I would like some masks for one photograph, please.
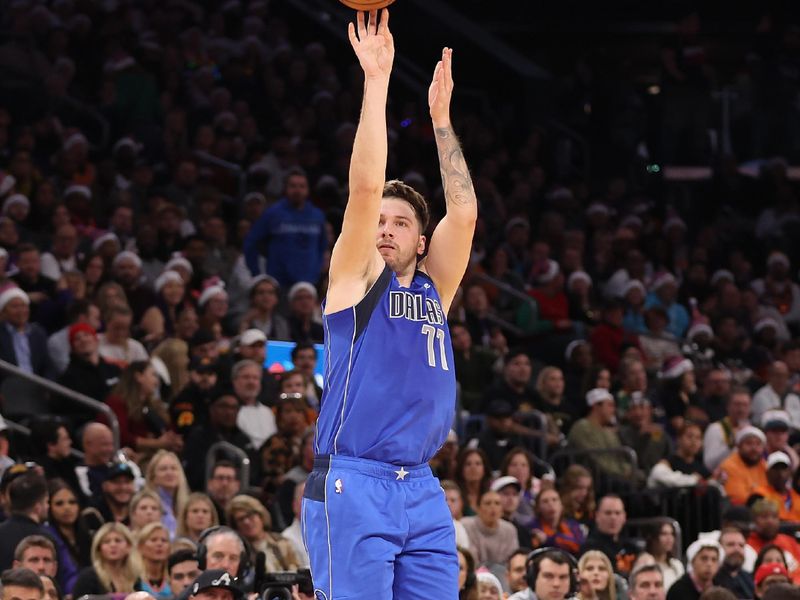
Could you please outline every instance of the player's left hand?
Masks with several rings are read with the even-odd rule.
[[[438,128],[450,126],[450,103],[454,86],[452,75],[452,49],[445,47],[442,52],[442,59],[437,63],[429,90],[428,98],[429,102],[430,113],[434,127]]]

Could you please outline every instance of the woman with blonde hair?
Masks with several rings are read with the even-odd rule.
[[[138,452],[150,453],[162,449],[180,451],[183,446],[182,437],[169,429],[169,415],[163,402],[155,396],[159,386],[159,378],[149,361],[134,361],[124,369],[117,384],[105,401],[118,418],[122,445],[132,448]]]
[[[189,496],[189,489],[184,471],[176,454],[166,450],[159,450],[153,457],[147,467],[145,475],[146,487],[154,491],[160,499],[163,512],[162,522],[167,528],[170,534],[170,539],[174,538],[177,530],[177,516],[183,511]]]
[[[157,493],[150,489],[144,488],[135,494],[132,498],[129,505],[130,524],[130,528],[134,534],[148,524],[155,522],[161,522],[163,511],[161,504],[161,500]]]
[[[271,518],[268,512],[261,502],[251,496],[239,495],[233,498],[228,505],[227,512],[227,523],[252,545],[254,552],[264,552],[266,557],[266,572],[283,571],[294,571],[300,566],[290,541],[279,534],[271,531]]]
[[[137,590],[139,582],[138,575],[141,571],[141,562],[135,547],[133,537],[129,529],[121,523],[114,522],[103,525],[95,534],[91,549],[92,566],[86,568],[81,571],[73,589],[73,597],[78,598],[85,595],[94,595],[115,593],[127,594]]]
[[[564,395],[565,387],[565,380],[562,370],[557,367],[550,366],[542,368],[538,376],[536,382],[537,403],[535,407],[545,415],[547,422],[547,431],[546,435],[548,447],[554,448],[561,442],[573,423],[580,416],[575,414]]]
[[[159,358],[165,365],[170,378],[170,389],[168,398],[161,398],[164,400],[169,401],[180,393],[189,382],[189,373],[188,366],[190,361],[188,344],[183,340],[176,338],[168,338],[162,342],[155,348],[151,354],[151,358]]]
[[[617,600],[617,588],[612,566],[607,556],[602,552],[595,550],[591,550],[582,555],[578,563],[578,576],[581,584],[580,600]]]
[[[183,511],[179,515],[178,527],[177,532],[178,536],[190,539],[197,543],[201,533],[208,528],[219,525],[219,520],[217,511],[212,500],[206,494],[198,492],[193,492],[188,498]]]
[[[161,522],[154,522],[146,525],[139,531],[136,540],[136,546],[142,561],[142,574],[140,590],[148,593],[158,600],[167,600],[173,596],[169,581],[168,570],[168,560],[170,552],[169,532]]]

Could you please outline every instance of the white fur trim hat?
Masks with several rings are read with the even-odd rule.
[[[198,300],[198,306],[202,307],[215,296],[222,295],[226,300],[228,296],[223,283],[219,282],[204,289]]]
[[[180,274],[175,271],[171,270],[166,270],[159,275],[156,279],[154,283],[154,288],[157,293],[161,291],[161,290],[167,283],[172,282],[183,284],[183,279]]]
[[[735,437],[735,442],[738,446],[742,441],[751,436],[756,437],[763,443],[766,443],[766,439],[765,435],[762,430],[752,425],[744,426],[740,431],[738,431]]]
[[[139,256],[133,252],[128,250],[120,252],[113,260],[112,263],[112,267],[116,266],[120,263],[125,260],[130,260],[138,267],[142,267],[142,262]]]
[[[601,388],[595,388],[586,393],[586,402],[589,407],[591,407],[601,402],[608,401],[614,401],[614,397],[607,389]]]
[[[0,311],[2,311],[10,301],[17,298],[23,300],[25,304],[30,304],[30,300],[27,294],[21,289],[17,287],[11,287],[0,293]]]
[[[304,290],[309,292],[315,300],[319,297],[316,289],[311,283],[307,282],[296,282],[290,289],[287,296],[290,303],[295,297],[298,293]]]

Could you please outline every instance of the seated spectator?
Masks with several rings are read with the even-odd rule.
[[[322,390],[317,381],[315,373],[318,359],[317,351],[314,345],[310,343],[300,342],[295,345],[291,352],[290,357],[295,369],[306,377],[307,381],[307,386],[305,392],[306,398],[312,408],[318,409],[320,401],[322,397]],[[284,393],[288,393],[293,390],[286,390],[282,384],[280,392]]]
[[[57,281],[67,273],[79,270],[78,266],[81,255],[77,254],[79,240],[77,230],[70,223],[59,226],[55,231],[52,240],[51,251],[41,254],[41,275],[53,281]]]
[[[622,444],[616,432],[608,428],[616,422],[616,409],[614,397],[605,389],[597,388],[587,392],[586,401],[590,411],[588,416],[578,421],[573,427],[568,437],[568,448],[590,452],[597,450],[617,449],[622,448]],[[622,480],[630,480],[636,475],[630,471],[630,465],[620,462],[616,456],[606,455],[592,456],[592,459],[599,468],[610,477]]]
[[[617,300],[607,300],[601,311],[601,322],[592,331],[589,337],[596,360],[600,363],[607,366],[612,372],[616,372],[619,366],[623,349],[627,345],[633,345],[638,347],[638,338],[633,334],[627,332],[622,328],[623,316],[623,308]]]
[[[161,523],[164,513],[160,496],[150,488],[143,488],[132,497],[129,505],[130,525],[130,530],[135,536],[142,528],[151,523]]]
[[[503,400],[509,403],[515,412],[529,410],[536,407],[536,393],[532,383],[532,368],[530,359],[523,349],[512,349],[505,355],[502,376],[486,390],[481,411],[485,413],[492,401]]]
[[[658,565],[645,565],[638,567],[631,573],[630,580],[630,589],[629,600],[665,600],[666,596],[663,580],[663,575]]]
[[[621,289],[621,298],[624,305],[623,329],[629,333],[639,335],[645,333],[647,329],[645,321],[645,315],[644,304],[646,296],[646,291],[644,286],[640,280],[632,279],[627,282]]]
[[[32,244],[24,243],[17,247],[17,272],[12,277],[22,291],[26,293],[30,301],[30,308],[31,320],[43,325],[47,329],[54,329],[58,327],[62,311],[56,300],[57,292],[56,281],[43,275],[41,271],[41,259],[39,249]]]
[[[636,354],[635,348],[628,348],[626,355],[620,362],[618,373],[618,378],[621,384],[615,395],[617,411],[617,415],[620,420],[623,418],[634,394],[648,395],[648,379],[646,370],[644,364],[639,356],[629,356],[627,353],[632,352]]]
[[[227,521],[235,526],[236,531],[248,541],[256,552],[264,552],[267,572],[296,570],[298,566],[298,560],[292,548],[291,542],[279,534],[271,531],[271,519],[268,512],[260,502],[251,496],[240,495],[233,498],[227,508]]]
[[[11,568],[14,557],[14,551],[21,540],[31,535],[43,535],[49,537],[49,533],[44,529],[43,524],[46,520],[48,508],[48,494],[46,481],[44,477],[34,470],[28,469],[11,481],[7,488],[8,506],[11,514],[0,526],[0,571]]]
[[[22,539],[17,545],[14,551],[14,559],[12,567],[13,569],[23,568],[30,569],[38,575],[43,575],[54,577],[59,567],[55,546],[52,540],[48,537],[40,535],[33,535]]]
[[[240,404],[236,422],[239,429],[247,435],[253,448],[260,448],[267,438],[278,432],[274,413],[259,401],[261,389],[262,366],[254,361],[250,360],[241,360],[235,364],[231,372],[231,379],[234,392]]]
[[[102,483],[105,481],[108,470],[114,456],[114,438],[112,432],[106,425],[99,423],[88,423],[83,431],[82,444],[84,454],[83,465],[76,466],[76,473],[84,496],[91,498],[96,498],[100,496]]]
[[[728,405],[728,401],[732,393],[732,376],[730,371],[724,368],[714,368],[705,375],[702,381],[702,385],[699,395],[699,403],[703,408],[708,416],[710,421],[714,422],[722,420],[725,416],[729,416]],[[748,405],[748,412],[744,418],[749,419],[750,414]],[[693,362],[698,362],[694,357]],[[710,348],[708,352],[713,352]]]
[[[481,598],[485,598],[491,600],[503,600],[503,593],[502,586],[498,578],[485,567],[476,571],[476,578],[478,585],[478,590]]]
[[[549,546],[560,548],[577,557],[585,540],[584,534],[577,521],[564,516],[563,506],[558,492],[554,489],[544,489],[536,496],[535,505],[536,517],[532,524],[531,547],[535,548]]]
[[[791,582],[789,574],[784,566],[778,563],[764,563],[759,567],[754,576],[755,590],[756,598],[766,598],[768,590],[774,586],[785,585]]]
[[[65,371],[59,380],[60,384],[98,401],[104,401],[114,386],[118,384],[121,371],[118,366],[107,361],[100,356],[98,338],[95,330],[88,323],[78,323],[69,328],[69,342],[71,350],[70,359]],[[77,427],[96,417],[96,413],[90,409],[73,403],[60,402],[59,413],[67,418],[73,427]]]
[[[168,561],[169,584],[174,596],[179,597],[183,591],[187,589],[201,573],[198,564],[196,552],[189,550],[179,550],[170,554]]]
[[[569,403],[564,394],[565,384],[563,372],[558,367],[545,367],[538,375],[536,383],[537,401],[535,408],[545,414],[547,419],[547,437],[549,447],[556,447],[569,432],[572,425],[581,415],[581,411],[579,411]]]
[[[323,329],[316,314],[316,309],[318,298],[316,288],[309,282],[302,281],[294,284],[288,292],[289,312],[288,320],[290,328],[290,334],[293,341],[309,343],[323,343]]]
[[[686,420],[678,435],[675,452],[665,459],[654,465],[648,476],[648,487],[690,487],[710,478],[711,474],[700,459],[700,453],[702,449],[702,431],[700,425]]]
[[[206,457],[210,448],[217,442],[225,441],[230,443],[251,455],[255,452],[250,440],[237,426],[237,417],[240,405],[236,396],[231,393],[222,392],[211,400],[208,407],[208,422],[197,426],[187,436],[184,452],[185,457]],[[187,476],[192,489],[202,489],[205,477],[205,460],[193,460],[186,463]]]
[[[635,392],[631,397],[623,424],[619,431],[619,438],[623,445],[633,448],[637,455],[639,468],[645,472],[649,472],[655,464],[666,458],[670,451],[671,445],[668,437],[661,427],[653,421],[653,410],[650,400],[640,392]]]
[[[114,462],[107,468],[104,479],[101,485],[101,494],[92,500],[90,506],[97,514],[98,521],[92,529],[97,530],[105,522],[118,522],[130,526],[130,504],[135,491],[134,482],[136,475],[128,462]]]
[[[532,573],[535,577],[534,581],[529,581],[527,588],[514,594],[508,600],[536,600],[546,598],[556,600],[562,600],[569,597],[573,579],[573,564],[563,552],[555,550],[544,552],[536,557],[532,565],[533,569]]]
[[[520,502],[520,491],[521,487],[516,477],[510,476],[501,476],[492,482],[490,490],[498,493],[501,500],[502,518],[513,525],[516,529],[519,546],[524,547],[530,545],[530,530],[517,524],[513,519]]]
[[[30,300],[27,294],[18,287],[8,287],[0,293],[0,358],[20,368],[28,373],[47,377],[51,369],[47,351],[47,337],[43,328],[37,323],[30,322]]]
[[[182,511],[179,516],[177,534],[180,537],[184,537],[196,542],[198,541],[202,532],[211,527],[220,525],[216,509],[211,499],[205,493],[194,492],[189,495]]]
[[[521,547],[512,553],[507,562],[507,573],[508,589],[510,594],[514,594],[522,591],[527,588],[527,584],[526,579],[527,575],[526,564],[528,555],[532,549],[525,547]]]
[[[713,581],[724,559],[724,552],[718,542],[705,538],[701,538],[690,545],[687,550],[687,572],[671,586],[667,595],[667,600],[699,600],[703,591],[713,586]]]
[[[463,517],[464,499],[460,488],[454,481],[448,480],[441,480],[441,486],[444,491],[446,501],[450,510],[454,526],[457,547],[469,549],[469,538],[461,520]]]
[[[714,579],[714,584],[722,587],[734,593],[737,598],[754,598],[754,584],[752,574],[744,569],[746,540],[744,534],[737,528],[729,527],[723,528],[720,534],[720,544],[724,552],[725,557]]]
[[[162,449],[180,452],[183,447],[182,437],[169,429],[169,416],[163,402],[155,396],[159,385],[159,378],[149,361],[134,361],[124,369],[117,384],[105,400],[118,419],[120,430],[121,444],[141,453],[149,454]]]
[[[461,395],[461,408],[472,413],[479,413],[482,408],[482,402],[487,381],[492,381],[494,374],[494,366],[497,361],[497,355],[491,350],[482,346],[474,345],[469,330],[462,322],[449,322],[452,342],[456,376],[460,385]]]
[[[501,466],[500,472],[502,476],[514,476],[521,486],[519,502],[513,518],[514,522],[529,529],[535,516],[534,509],[534,498],[540,489],[553,486],[555,479],[555,474],[551,470],[544,470],[544,463],[536,463],[534,455],[525,448],[518,447],[512,449],[507,453]]]
[[[593,597],[599,600],[615,600],[619,597],[613,570],[609,560],[604,553],[596,550],[590,550],[582,555],[578,563],[578,576],[581,582],[586,581],[593,593]]]
[[[124,305],[114,305],[103,313],[105,328],[104,332],[99,335],[99,353],[102,358],[122,369],[135,362],[148,361],[150,357],[142,344],[131,337],[131,327],[133,322],[134,314],[130,308]]]
[[[184,471],[179,458],[173,452],[166,450],[159,450],[153,457],[148,464],[146,472],[146,487],[156,493],[160,499],[163,515],[161,520],[169,532],[170,539],[174,539],[178,525],[177,519],[185,507],[189,494],[189,489]]]
[[[671,357],[680,356],[681,352],[677,339],[667,328],[670,319],[665,309],[659,306],[652,306],[644,312],[644,318],[646,330],[639,338],[640,345],[646,359],[646,368],[652,372],[661,368],[665,361]]]
[[[217,362],[209,358],[192,358],[189,364],[189,383],[170,401],[170,412],[171,422],[180,435],[187,435],[193,426],[207,421],[207,407],[211,398],[217,393],[218,376],[217,371]]]
[[[727,415],[722,419],[711,424],[705,431],[703,443],[703,461],[707,469],[713,472],[735,449],[735,438],[739,431],[750,425],[749,417],[751,401],[749,392],[744,388],[734,388],[728,397],[726,403]],[[711,374],[706,377],[707,382]]]
[[[159,600],[167,600],[173,598],[173,593],[170,587],[168,572],[168,560],[170,549],[169,538],[169,532],[163,524],[157,522],[146,525],[136,534],[136,548],[142,561],[142,574],[137,591],[145,592]]]
[[[662,383],[659,390],[659,400],[664,409],[667,418],[672,431],[679,431],[685,419],[693,420],[703,424],[707,424],[708,416],[699,404],[695,379],[694,366],[691,360],[676,356],[666,360],[659,374]]]
[[[229,338],[234,332],[230,322],[228,297],[224,282],[217,277],[213,277],[203,283],[204,287],[197,302],[200,324],[201,328],[215,333],[217,337]]]
[[[252,328],[262,331],[268,339],[282,340],[287,341],[291,339],[290,327],[287,319],[278,312],[280,286],[276,280],[268,275],[260,275],[253,278],[249,293],[249,309],[241,319],[240,332]]]
[[[674,526],[670,523],[663,523],[652,528],[646,537],[645,542],[645,551],[652,556],[654,561],[660,568],[664,577],[664,589],[668,591],[675,581],[682,577],[685,571],[683,563],[674,556],[676,545],[676,534]]]
[[[96,331],[101,325],[100,311],[96,305],[87,300],[75,300],[67,307],[66,316],[68,324],[51,335],[47,341],[47,350],[53,366],[54,374],[59,377],[64,373],[68,366],[72,349],[69,337],[70,326],[81,323],[87,324]]]
[[[263,332],[257,329],[250,329],[245,331],[238,337],[238,341],[231,352],[221,361],[221,368],[224,376],[222,385],[230,385],[230,376],[233,366],[243,360],[250,360],[261,366],[261,391],[259,395],[259,401],[269,407],[273,407],[277,399],[279,383],[271,372],[265,368],[267,339]]]
[[[677,302],[677,296],[678,288],[676,279],[671,273],[663,272],[655,277],[651,284],[645,305],[646,309],[655,306],[663,308],[668,315],[669,323],[667,330],[677,338],[682,338],[689,326],[690,322],[689,314],[686,308]]]
[[[155,304],[155,294],[148,286],[142,271],[142,261],[135,253],[128,251],[122,251],[114,257],[112,263],[112,275],[115,281],[120,284],[128,304],[132,310],[132,321],[138,323],[147,309]],[[125,330],[120,321],[119,330],[113,336],[116,344],[120,344],[129,336],[121,337]],[[135,360],[144,360],[139,356],[129,357],[126,363]],[[104,309],[103,313],[107,326],[109,320]],[[126,347],[122,346],[117,351],[126,351]],[[129,323],[127,329],[131,328]]]
[[[521,447],[531,451],[537,447],[536,440],[537,433],[513,421],[513,407],[505,400],[495,400],[490,403],[486,410],[486,426],[476,440],[472,440],[469,444],[471,447],[475,445],[486,453],[489,460],[489,466],[492,471],[500,468],[506,454],[511,448]]]
[[[90,560],[91,534],[84,520],[80,514],[77,498],[72,490],[63,480],[54,479],[49,482],[49,508],[48,521],[45,527],[54,541],[57,552],[57,573],[51,575],[57,576],[60,588],[67,594],[71,593],[79,571],[89,565]]]
[[[800,494],[790,487],[790,482],[792,478],[791,461],[784,452],[776,451],[769,455],[766,463],[767,469],[766,473],[767,485],[760,486],[754,490],[752,496],[763,498],[772,501],[779,509],[779,520],[795,522],[800,521]]]
[[[225,516],[225,509],[232,498],[239,493],[241,486],[238,469],[234,463],[226,460],[220,460],[215,463],[211,470],[211,472],[205,486],[206,492],[213,504],[221,525],[226,525]]]
[[[189,384],[189,359],[188,344],[183,340],[174,337],[165,339],[151,353],[153,364],[160,362],[165,366],[169,381],[165,381],[163,372],[158,374],[162,382],[160,393],[162,401],[169,402],[183,390]]]
[[[786,411],[790,416],[793,428],[800,429],[800,398],[789,389],[789,370],[785,362],[775,360],[770,367],[767,384],[758,390],[753,397],[752,416],[755,423],[761,423],[764,413],[771,409],[781,409]]]
[[[800,567],[800,546],[793,536],[779,533],[780,520],[778,516],[779,512],[778,506],[770,500],[762,499],[755,502],[751,509],[753,517],[753,529],[747,539],[747,545],[760,554],[763,548],[769,544],[775,545],[784,552],[789,572],[793,572]],[[754,571],[758,570],[758,560]]]
[[[489,490],[491,478],[491,470],[488,458],[483,450],[475,448],[464,448],[459,456],[456,474],[456,482],[461,489],[465,503],[464,516],[473,516],[477,514],[478,502],[480,497]]]
[[[27,568],[17,568],[4,570],[0,576],[0,588],[3,600],[13,600],[17,599],[26,600],[42,600],[45,596],[45,589],[39,575]]]
[[[57,417],[44,417],[31,422],[31,445],[35,450],[36,461],[41,465],[44,470],[45,477],[49,480],[57,478],[67,483],[81,503],[85,505],[86,499],[81,490],[75,470],[77,463],[76,459],[72,456],[72,440],[63,421]]]
[[[133,593],[140,582],[139,575],[142,571],[140,561],[135,548],[132,534],[124,525],[117,523],[107,523],[101,527],[95,535],[92,543],[91,554],[92,566],[83,569],[79,574],[73,590],[73,595],[76,599],[86,594]]]
[[[765,440],[763,432],[755,427],[747,426],[739,431],[735,438],[737,450],[724,460],[720,466],[718,478],[724,487],[729,499],[732,504],[743,505],[757,488],[767,485],[766,470],[766,463],[762,457]]]
[[[791,426],[790,416],[786,411],[780,410],[768,410],[762,416],[761,427],[765,434],[766,440],[764,453],[766,458],[774,452],[783,452],[789,457],[792,472],[796,471],[800,463],[800,459],[793,447],[789,445],[789,438]]]
[[[568,467],[561,479],[559,491],[564,509],[564,516],[574,520],[581,524],[584,530],[588,530],[594,521],[596,504],[592,475],[584,466],[572,464]]]
[[[477,515],[464,517],[462,521],[470,540],[470,548],[479,564],[486,565],[503,564],[508,556],[518,547],[518,540],[516,528],[512,524],[502,520],[502,506],[499,494],[490,490],[480,495]]]
[[[606,495],[599,500],[595,517],[594,527],[581,548],[580,553],[582,554],[590,550],[599,550],[605,554],[611,562],[615,572],[624,577],[630,573],[634,559],[638,553],[638,549],[633,541],[621,535],[627,519],[624,503],[620,497],[615,495]]]
[[[45,590],[44,600],[62,600],[62,597],[55,579],[54,577],[50,577],[46,575],[39,575],[41,581]]]
[[[144,342],[154,345],[167,337],[174,335],[178,315],[181,306],[184,301],[186,291],[184,281],[180,274],[171,270],[166,270],[155,279],[153,286],[156,294],[156,304],[145,311],[139,324],[144,334]]]

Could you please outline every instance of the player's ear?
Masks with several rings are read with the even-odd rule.
[[[424,254],[426,245],[426,236],[422,235],[420,235],[418,243],[417,252],[418,256]]]

